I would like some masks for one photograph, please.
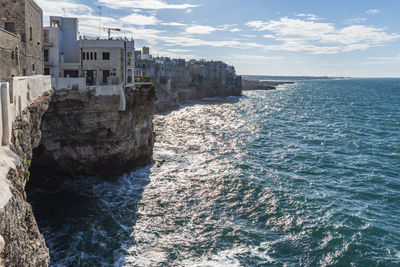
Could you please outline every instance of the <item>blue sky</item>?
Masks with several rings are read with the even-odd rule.
[[[98,6],[102,6],[102,27],[118,27],[123,30],[118,36],[134,37],[137,49],[144,45],[151,46],[151,54],[183,58],[192,58],[222,60],[235,66],[238,74],[293,75],[319,75],[365,77],[400,77],[400,0],[392,0],[238,0],[101,0],[93,1],[81,0],[35,0],[44,9],[44,24],[48,25],[48,15],[58,15],[75,16],[79,18],[81,35],[98,36],[99,14]],[[106,32],[102,30],[102,37],[106,37]]]

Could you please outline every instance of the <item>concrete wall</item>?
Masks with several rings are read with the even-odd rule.
[[[58,43],[59,57],[61,57],[61,53],[65,54],[64,55],[64,63],[78,63],[80,60],[79,50],[78,33],[79,29],[78,28],[78,19],[76,18],[61,17],[55,16],[50,16],[50,22],[51,28],[58,28],[59,35],[62,40]],[[55,21],[59,21],[58,27],[55,27]]]
[[[50,76],[46,76],[38,75],[39,76],[20,77],[16,77],[8,79],[8,82],[0,82],[1,90],[1,108],[0,134],[2,142],[2,145],[6,145],[10,144],[11,136],[12,124],[15,120],[17,116],[21,115],[22,111],[32,103],[45,92],[51,90],[51,85]]]
[[[76,90],[87,90],[87,88],[85,78],[60,78],[56,77],[58,78],[52,78],[51,81],[52,84],[52,88],[56,90],[60,90],[64,89],[69,90],[75,89]]]
[[[60,63],[60,52],[59,47],[62,42],[62,36],[60,28],[45,27],[44,30],[48,31],[48,40],[49,41],[44,43],[45,47],[48,51],[48,61],[44,62],[46,68],[49,68],[50,73],[50,76],[54,77],[58,77],[60,74],[59,61]]]
[[[126,104],[125,91],[122,84],[118,84],[114,85],[112,84],[106,85],[86,86],[86,78],[57,78],[51,78],[51,85],[53,89],[58,90],[78,90],[82,92],[93,92],[95,96],[106,96],[119,95],[120,97],[119,107],[118,110],[126,110]]]

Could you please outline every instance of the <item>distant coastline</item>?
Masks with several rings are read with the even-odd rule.
[[[352,77],[339,77],[319,76],[278,76],[258,75],[242,75],[243,80],[249,80],[270,81],[292,81],[313,80],[323,80],[342,79],[349,79]]]
[[[275,90],[279,85],[288,84],[292,84],[296,81],[319,80],[331,80],[344,79],[348,79],[351,77],[339,77],[317,76],[276,76],[254,75],[242,75],[242,83],[243,91],[264,90]]]
[[[275,81],[255,80],[245,79],[243,80],[242,81],[242,85],[243,91],[265,90],[275,90],[277,86],[284,84],[292,84],[295,82],[287,81],[288,82],[282,81]]]

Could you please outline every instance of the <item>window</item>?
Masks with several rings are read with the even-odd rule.
[[[94,60],[97,60],[97,52],[94,52]]]
[[[132,53],[130,52],[128,52],[128,65],[131,66],[132,64]]]
[[[43,30],[44,39],[44,43],[49,43],[49,30]]]
[[[32,41],[33,40],[33,36],[32,27],[30,27],[30,39],[28,40]]]
[[[82,52],[82,60],[86,60],[86,53],[84,52]]]
[[[14,60],[15,58],[15,53],[13,50],[11,53],[11,59]]]
[[[105,60],[110,60],[110,53],[108,52],[103,52],[102,55],[102,59]]]
[[[50,50],[46,49],[44,51],[44,61],[47,62],[49,61],[49,51]]]
[[[93,60],[93,52],[90,52],[90,60]]]
[[[5,25],[5,30],[9,31],[10,32],[15,32],[15,24],[11,22],[6,22]]]
[[[32,72],[35,72],[35,64],[32,64]]]
[[[52,26],[55,27],[60,27],[60,21],[59,20],[55,20],[53,21],[52,22]]]

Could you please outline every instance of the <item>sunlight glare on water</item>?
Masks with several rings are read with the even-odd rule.
[[[85,210],[78,216],[66,218],[60,215],[58,220],[38,214],[39,224],[50,247],[53,265],[62,264],[93,263],[132,266],[258,266],[275,265],[302,266],[319,265],[392,266],[400,264],[400,176],[400,79],[315,81],[282,86],[279,90],[246,92],[239,98],[210,99],[190,104],[168,114],[157,115],[154,121],[156,136],[154,152],[155,164],[112,182],[92,180],[64,184],[64,193],[85,197]],[[33,206],[39,209],[44,194],[37,193]]]

